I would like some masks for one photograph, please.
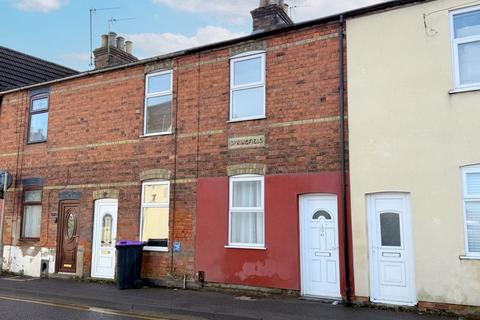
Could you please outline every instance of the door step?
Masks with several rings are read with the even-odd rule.
[[[48,278],[56,279],[71,280],[76,280],[80,278],[75,274],[73,273],[54,273],[48,275]]]
[[[301,300],[312,301],[331,304],[335,305],[342,304],[343,304],[343,300],[339,298],[325,297],[306,296],[302,296],[297,299]]]

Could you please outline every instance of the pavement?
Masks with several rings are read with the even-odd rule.
[[[112,284],[105,284],[56,279],[35,279],[9,276],[0,278],[0,319],[7,320],[35,319],[37,320],[94,319],[156,319],[199,320],[211,319],[218,320],[298,320],[327,320],[340,319],[351,320],[355,319],[362,320],[398,319],[403,320],[447,320],[451,318],[414,312],[405,312],[359,307],[348,307],[338,304],[304,300],[294,297],[272,295],[259,297],[202,290],[197,291],[147,287],[137,290],[119,290]]]

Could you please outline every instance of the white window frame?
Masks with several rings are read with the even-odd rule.
[[[145,90],[144,113],[144,124],[143,135],[144,137],[161,135],[165,135],[172,134],[173,129],[171,130],[163,132],[147,133],[147,102],[149,98],[159,97],[164,96],[172,95],[172,108],[171,113],[173,116],[173,70],[167,70],[165,71],[157,72],[146,75],[145,82]],[[170,86],[169,90],[152,93],[148,94],[149,84],[149,78],[157,76],[165,75],[170,73],[171,79]],[[173,128],[173,117],[171,117],[172,123],[170,128]]]
[[[264,176],[256,175],[237,175],[229,178],[229,201],[228,242],[227,248],[257,249],[265,249],[266,236],[265,233],[265,209],[264,211],[265,204],[264,189],[265,191]],[[232,229],[232,212],[263,212],[263,243],[254,244],[248,243],[235,243],[231,241]],[[249,207],[233,208],[233,183],[240,181],[261,181],[261,207]]]
[[[467,181],[467,174],[472,173],[480,173],[480,165],[471,165],[473,166],[462,167],[462,200],[464,228],[464,236],[466,257],[480,259],[480,252],[470,252],[468,244],[468,232],[467,228],[468,224],[467,220],[466,203],[469,202],[480,202],[480,194],[476,195],[472,195],[468,194]]]
[[[265,62],[266,56],[264,51],[255,51],[236,55],[230,59],[230,101],[229,118],[229,122],[235,122],[251,120],[261,119],[266,117],[266,64]],[[263,111],[261,115],[257,115],[248,117],[238,118],[233,118],[233,92],[248,89],[260,88],[263,87]],[[242,61],[255,59],[257,58],[261,58],[262,72],[262,80],[258,82],[241,85],[235,85],[234,81],[235,67],[235,63]]]
[[[168,224],[170,224],[170,181],[160,180],[155,180],[153,181],[145,181],[142,183],[141,198],[140,228],[139,239],[142,242],[143,234],[143,230],[144,208],[169,208],[169,218]],[[168,187],[169,200],[167,204],[150,204],[144,202],[145,187],[150,185],[167,185]],[[168,252],[169,250],[168,248],[170,245],[170,225],[168,225],[169,232],[168,239],[168,247],[147,246],[143,248],[145,251],[151,251]]]
[[[475,83],[471,84],[465,84],[463,86],[460,82],[460,77],[458,47],[462,44],[480,41],[480,34],[476,36],[472,36],[455,39],[454,17],[457,15],[470,12],[480,11],[480,6],[476,6],[467,8],[458,10],[450,11],[450,26],[451,32],[452,54],[453,75],[455,88],[453,91],[462,92],[460,91],[480,90],[480,82]]]

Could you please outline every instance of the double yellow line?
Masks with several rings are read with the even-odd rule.
[[[87,312],[91,312],[101,314],[118,316],[122,317],[135,319],[154,320],[170,320],[167,318],[154,316],[152,315],[148,315],[133,313],[118,311],[109,309],[92,307],[76,305],[72,305],[57,303],[35,300],[21,298],[17,298],[4,296],[0,296],[0,300],[3,300],[19,302],[34,304],[66,309]]]

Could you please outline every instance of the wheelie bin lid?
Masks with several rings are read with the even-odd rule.
[[[120,240],[122,241],[117,241],[116,246],[117,247],[134,246],[145,246],[145,242],[141,241],[127,240]]]

